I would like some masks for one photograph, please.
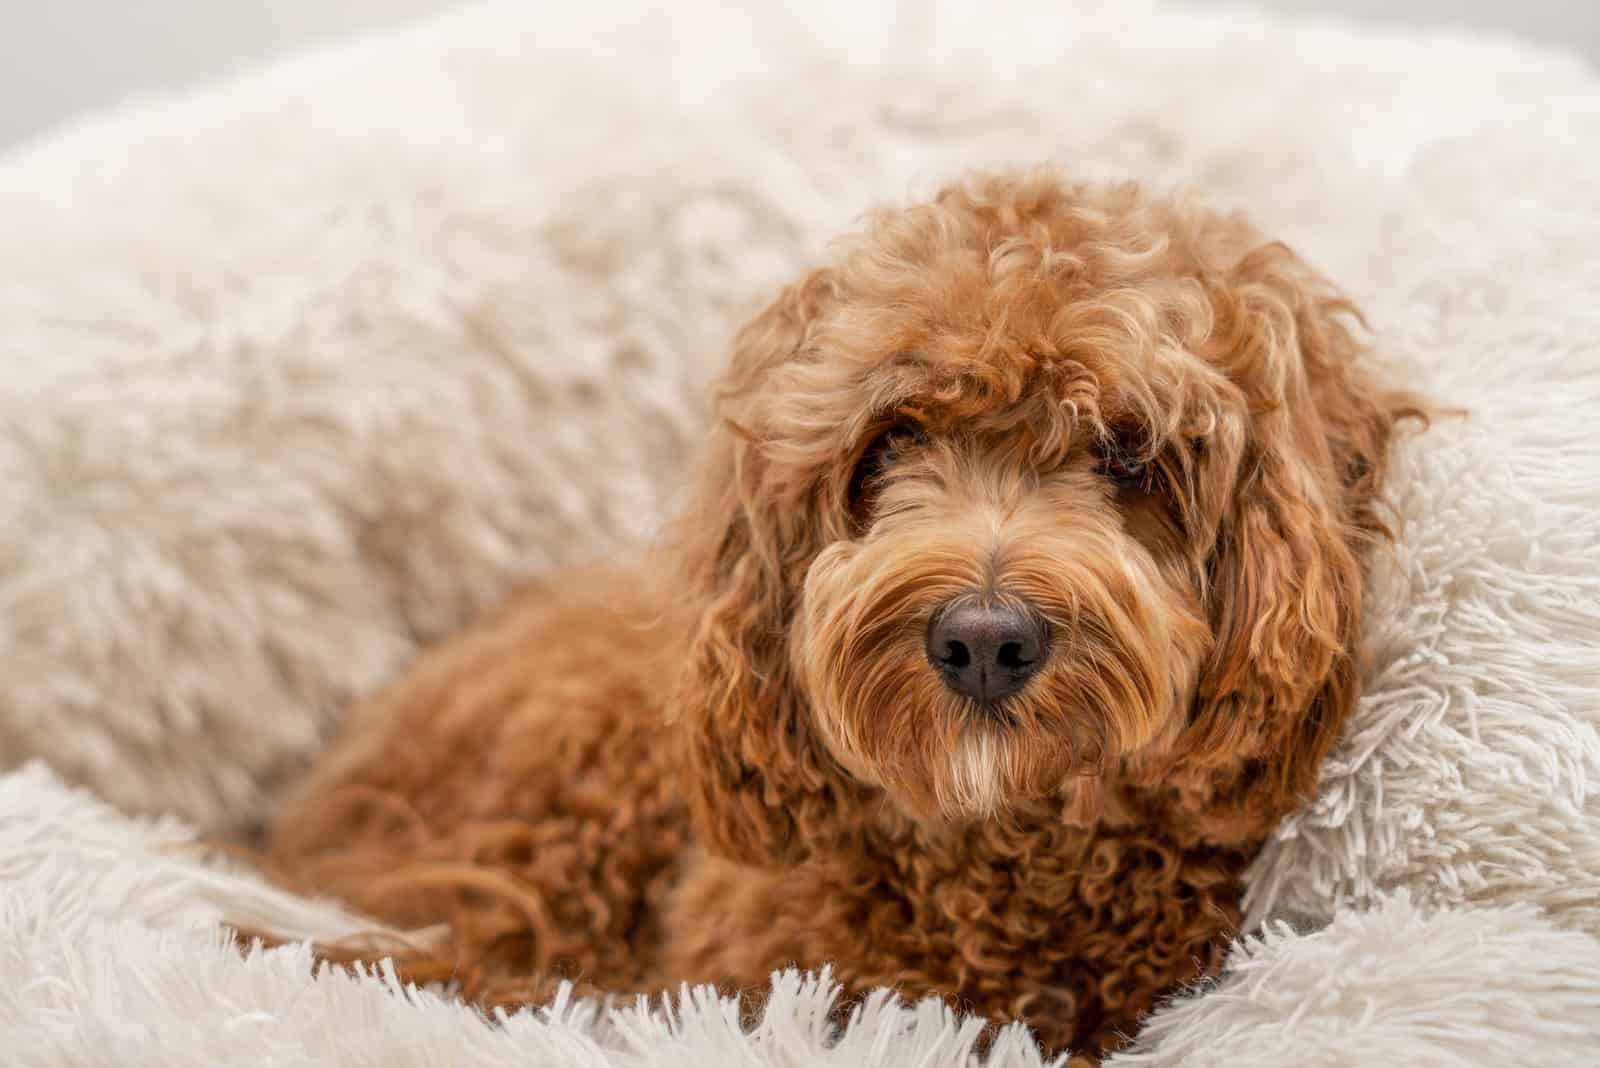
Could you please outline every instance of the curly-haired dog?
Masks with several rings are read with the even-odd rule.
[[[1241,873],[1276,820],[1313,788],[1321,759],[1355,700],[1364,550],[1384,533],[1375,509],[1393,426],[1417,409],[1370,378],[1347,321],[1353,309],[1282,245],[1261,242],[1244,222],[1125,186],[1091,188],[1036,174],[970,179],[920,206],[879,216],[828,265],[786,290],[737,336],[702,487],[656,561],[640,567],[554,577],[420,663],[404,680],[353,713],[344,737],[278,823],[271,859],[283,877],[403,925],[450,924],[453,962],[469,996],[499,1003],[540,995],[553,975],[614,991],[705,981],[749,991],[785,964],[832,965],[850,990],[886,984],[1031,1024],[1048,1047],[1114,1047],[1161,994],[1216,968],[1237,920]]]

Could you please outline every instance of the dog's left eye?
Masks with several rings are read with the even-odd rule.
[[[858,459],[852,473],[849,490],[849,503],[852,513],[860,520],[870,510],[876,489],[883,476],[903,453],[921,439],[923,433],[920,427],[907,421],[897,421],[873,437]]]
[[[1129,436],[1114,436],[1101,444],[1099,459],[1099,468],[1104,477],[1120,489],[1134,490],[1143,488],[1148,484],[1151,473],[1150,467],[1143,458],[1140,450]]]

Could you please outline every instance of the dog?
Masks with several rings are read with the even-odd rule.
[[[401,681],[352,711],[341,738],[278,818],[270,867],[289,886],[335,896],[393,925],[449,925],[443,969],[482,1004],[526,1003],[566,977],[587,991],[645,991],[703,982],[750,994],[782,966],[830,966],[849,992],[890,984],[910,996],[935,995],[997,1021],[1024,1020],[1046,1047],[1094,1055],[1125,1043],[1157,999],[1217,970],[1240,917],[1241,875],[1276,822],[1315,788],[1319,764],[1357,698],[1365,557],[1388,537],[1380,500],[1392,435],[1423,407],[1379,382],[1364,357],[1356,308],[1285,246],[1191,200],[1036,172],[969,176],[920,204],[875,215],[821,267],[787,288],[736,335],[697,496],[642,562],[545,578],[467,633],[427,653]]]

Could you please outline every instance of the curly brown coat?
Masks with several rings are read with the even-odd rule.
[[[742,329],[725,375],[702,488],[656,558],[637,566],[554,577],[420,662],[405,678],[352,713],[344,735],[278,822],[270,860],[286,883],[335,895],[393,924],[450,924],[449,963],[470,997],[498,1004],[543,996],[556,976],[602,990],[647,990],[700,981],[752,992],[780,966],[831,964],[851,991],[892,983],[909,995],[936,994],[995,1019],[1025,1019],[1049,1048],[1112,1049],[1161,995],[1216,969],[1239,917],[1240,875],[1275,822],[1315,786],[1319,763],[1356,699],[1364,550],[1385,534],[1375,511],[1393,427],[1419,408],[1371,379],[1350,326],[1354,309],[1283,245],[1261,242],[1245,222],[1131,186],[1076,186],[1043,171],[967,179],[923,205],[884,214]],[[1033,620],[1043,644],[1014,666],[1018,688],[993,701],[952,683],[954,647],[935,649],[929,626],[960,602]]]

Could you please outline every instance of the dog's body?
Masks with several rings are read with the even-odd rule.
[[[896,984],[906,995],[943,994],[992,1019],[1029,1019],[1050,1046],[1099,1047],[1130,1027],[1159,993],[1213,969],[1237,918],[1237,879],[1248,849],[1220,849],[1124,812],[1085,825],[1062,798],[1035,802],[1000,822],[925,826],[892,816],[822,863],[767,870],[739,866],[695,846],[676,738],[652,662],[672,645],[661,628],[639,623],[662,615],[657,593],[640,588],[637,574],[588,574],[527,590],[502,612],[424,659],[401,684],[353,713],[348,737],[277,832],[276,858],[311,883],[399,924],[455,923],[470,995],[491,1003],[516,1003],[544,996],[553,978],[573,978],[585,989],[644,992],[702,980],[730,989],[759,989],[776,968],[830,962],[849,990]],[[554,655],[531,674],[526,657],[535,648]],[[595,669],[593,658],[621,653],[614,669]]]
[[[1337,297],[1281,247],[1261,246],[1243,223],[1120,188],[1097,191],[1037,175],[977,181],[878,222],[861,241],[783,296],[739,336],[703,490],[657,562],[550,580],[424,661],[396,687],[353,713],[344,738],[279,823],[272,861],[296,886],[334,893],[394,924],[449,922],[468,995],[496,1002],[538,997],[557,976],[605,990],[657,989],[688,981],[750,991],[783,965],[831,965],[845,985],[939,994],[995,1019],[1026,1019],[1049,1047],[1114,1047],[1160,994],[1214,969],[1238,918],[1239,875],[1273,824],[1307,790],[1354,697],[1363,549],[1381,529],[1373,514],[1393,422],[1415,408],[1367,381]]]

